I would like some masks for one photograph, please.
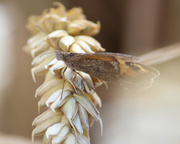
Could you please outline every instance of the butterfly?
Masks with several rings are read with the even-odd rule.
[[[97,78],[103,81],[113,83],[118,83],[122,81],[123,81],[132,85],[133,85],[144,86],[142,85],[150,86],[154,80],[156,78],[160,75],[159,71],[154,68],[151,67],[138,62],[139,58],[134,56],[124,54],[116,53],[103,52],[91,53],[88,54],[84,53],[77,53],[65,52],[57,50],[56,52],[56,56],[57,60],[63,60],[67,67],[68,67],[76,71],[81,71],[86,73],[93,77]]]

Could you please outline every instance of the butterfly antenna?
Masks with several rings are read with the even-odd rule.
[[[54,47],[58,49],[60,49],[60,47],[56,44],[54,44],[53,39],[49,36],[47,32],[39,26],[37,25],[35,25],[35,26],[45,33],[47,35],[48,39],[47,39],[50,46]]]
[[[56,54],[56,51],[49,51],[45,52],[38,56],[41,57],[48,54]]]
[[[35,25],[35,26],[45,33],[49,39],[51,39],[48,34],[44,29],[37,25]]]

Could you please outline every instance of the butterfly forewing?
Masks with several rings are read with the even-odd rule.
[[[99,53],[89,54],[69,53],[65,53],[64,60],[67,66],[75,70],[82,71],[94,77],[107,82],[116,83],[122,81],[124,81],[130,84],[137,85],[148,85],[152,83],[153,79],[155,79],[159,74],[159,72],[153,68],[139,63],[137,62],[138,58],[130,55],[107,53]]]

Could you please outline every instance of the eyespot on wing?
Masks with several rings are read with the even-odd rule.
[[[121,73],[120,78],[121,79],[131,84],[136,85],[142,86],[145,85],[149,86],[153,83],[154,79],[155,79],[160,75],[159,71],[154,68],[153,68],[149,66],[144,65],[140,63],[132,61],[126,61],[119,59],[117,59],[119,63],[120,73]]]

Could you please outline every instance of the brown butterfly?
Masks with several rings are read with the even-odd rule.
[[[139,58],[129,55],[122,54],[118,53],[114,53],[102,52],[88,54],[82,53],[78,53],[64,52],[57,50],[56,55],[57,60],[61,60],[64,61],[67,66],[68,67],[74,70],[82,71],[89,74],[91,76],[107,82],[115,83],[119,83],[120,81],[124,81],[131,84],[136,85],[143,85],[150,86],[154,79],[158,77],[159,75],[159,71],[149,66],[147,66],[138,62]]]

